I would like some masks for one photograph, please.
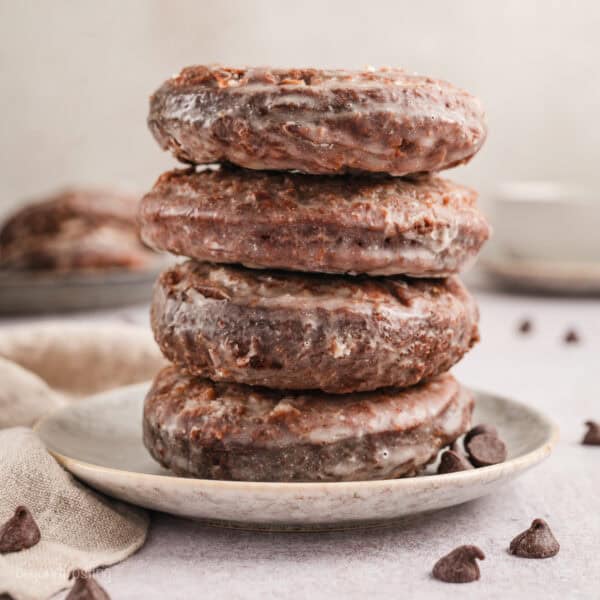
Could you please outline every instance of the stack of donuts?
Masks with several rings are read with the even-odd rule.
[[[190,258],[164,271],[155,285],[150,316],[154,335],[170,365],[157,375],[144,406],[144,442],[154,459],[177,474],[194,477],[253,481],[331,481],[393,478],[417,474],[469,428],[474,398],[447,371],[478,341],[478,308],[456,274],[475,258],[489,234],[489,225],[476,207],[477,193],[432,173],[469,161],[486,138],[485,116],[477,98],[447,83],[393,69],[355,71],[307,69],[235,68],[193,66],[163,84],[151,97],[148,124],[159,145],[190,166],[163,174],[142,201],[139,218],[143,241],[156,249]]]

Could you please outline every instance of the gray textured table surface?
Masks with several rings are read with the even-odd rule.
[[[596,300],[550,300],[481,293],[479,297],[482,316],[482,341],[454,371],[465,383],[526,401],[549,414],[561,426],[561,441],[552,457],[498,494],[387,528],[363,531],[273,534],[214,529],[194,522],[155,513],[147,545],[132,558],[103,572],[98,578],[115,599],[192,598],[311,598],[445,598],[454,593],[467,598],[600,598],[600,448],[579,446],[585,419],[600,418],[600,302]],[[429,577],[435,560],[456,546],[467,542],[479,545],[487,555],[481,566],[481,581],[460,586],[440,583]],[[528,526],[535,516],[548,520],[562,546],[557,557],[545,560],[529,560],[512,557],[506,551],[510,538]],[[565,345],[561,338],[569,327],[576,327],[582,338],[578,345]],[[531,317],[535,329],[525,337],[515,332],[522,317]]]

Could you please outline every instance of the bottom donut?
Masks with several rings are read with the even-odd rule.
[[[437,456],[438,452],[468,430],[474,403],[471,394],[447,373],[410,388],[400,389],[389,388],[370,392],[336,395],[313,391],[307,392],[271,390],[238,384],[219,383],[183,374],[172,367],[166,367],[157,376],[145,400],[143,421],[144,443],[155,460],[178,475],[211,479],[255,481],[350,481],[394,478],[415,475]]]

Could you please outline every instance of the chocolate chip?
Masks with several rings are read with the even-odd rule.
[[[584,424],[589,428],[584,437],[581,444],[588,445],[600,445],[600,423],[592,421],[588,421]]]
[[[495,426],[487,424],[478,424],[468,431],[465,435],[464,439],[463,444],[466,450],[466,444],[476,435],[484,434],[485,433],[494,435],[498,437],[498,432]]]
[[[514,555],[527,558],[546,558],[554,556],[559,552],[560,546],[546,522],[542,519],[535,519],[529,528],[518,535],[511,541],[509,548],[509,552]]]
[[[498,436],[491,433],[484,433],[482,434],[474,435],[465,445],[469,458],[473,465],[477,467],[485,467],[503,462],[507,456],[507,450],[505,444]]]
[[[444,452],[441,457],[437,472],[440,474],[444,474],[457,472],[472,469],[473,467],[469,462],[465,456],[456,451],[451,449]]]
[[[5,523],[0,528],[0,554],[16,552],[29,548],[37,544],[40,540],[41,535],[38,527],[32,515],[25,506],[18,506],[15,511],[15,514]]]
[[[532,323],[529,319],[525,319],[520,322],[520,323],[518,327],[518,331],[523,334],[525,334],[530,333],[533,327]]]
[[[70,578],[76,578],[76,580],[65,600],[110,600],[110,597],[107,593],[96,581],[92,576],[84,571],[78,570],[71,573]]]
[[[572,329],[569,329],[565,334],[563,339],[564,343],[569,344],[575,344],[579,343],[580,339],[579,335],[576,330]]]
[[[484,560],[485,556],[481,549],[476,546],[470,545],[464,545],[455,549],[447,555],[443,557],[434,565],[432,574],[435,578],[448,583],[465,583],[474,581],[480,579],[480,569],[475,559]]]

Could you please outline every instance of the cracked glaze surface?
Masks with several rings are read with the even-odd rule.
[[[263,170],[295,170],[317,174],[336,174],[355,171],[381,172],[393,175],[436,171],[467,162],[483,144],[487,131],[484,112],[478,99],[446,82],[408,73],[400,69],[387,68],[360,71],[307,69],[233,68],[217,66],[191,66],[164,83],[151,98],[148,125],[158,143],[182,161],[200,164],[219,162],[230,162],[247,168]]]
[[[155,286],[151,310],[151,322],[155,337],[166,358],[187,372],[219,381],[227,381],[285,389],[320,389],[335,393],[370,390],[388,386],[404,387],[415,384],[424,378],[446,371],[461,358],[478,339],[478,311],[474,300],[456,277],[443,280],[409,280],[398,276],[382,278],[320,275],[270,271],[254,271],[246,268],[189,261],[163,272]]]
[[[315,392],[276,391],[236,384],[215,383],[207,379],[185,376],[168,366],[158,374],[146,398],[144,410],[144,443],[154,458],[177,474],[212,479],[230,479],[246,481],[339,481],[393,478],[415,474],[436,457],[440,448],[451,443],[469,428],[473,402],[471,395],[459,385],[451,375],[445,374],[410,389],[388,389],[341,396]]]
[[[304,271],[338,273],[367,273],[373,275],[405,274],[420,277],[442,277],[461,271],[472,262],[490,234],[490,228],[476,205],[477,195],[473,190],[438,177],[425,177],[414,181],[384,176],[355,176],[339,177],[257,172],[239,169],[222,168],[215,170],[176,170],[163,174],[142,201],[140,209],[141,234],[144,241],[155,248],[196,259],[224,263],[240,263],[252,268],[277,268]]]

